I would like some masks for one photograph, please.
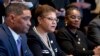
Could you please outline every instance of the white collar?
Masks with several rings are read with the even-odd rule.
[[[15,41],[16,41],[19,39],[20,35],[18,34],[9,27],[8,27],[12,34]],[[18,42],[16,42],[16,43],[17,43]]]

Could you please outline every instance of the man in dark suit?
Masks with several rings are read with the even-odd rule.
[[[31,12],[28,7],[20,3],[12,3],[8,6],[7,7],[5,11],[7,12],[5,12],[6,16],[5,14],[5,20],[4,24],[0,25],[0,56],[33,56],[31,52],[28,47],[27,42],[27,41],[26,37],[24,33],[27,33],[29,28],[31,25],[30,20],[31,16]],[[20,45],[16,45],[19,44],[20,43]],[[21,47],[18,47],[19,46]]]
[[[97,17],[96,17],[89,23],[88,27],[88,31],[87,32],[89,37],[88,38],[93,42],[98,45],[100,45],[100,15],[98,13]]]

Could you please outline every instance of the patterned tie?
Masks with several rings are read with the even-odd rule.
[[[21,38],[20,36],[17,40],[17,43],[18,55],[21,56]]]

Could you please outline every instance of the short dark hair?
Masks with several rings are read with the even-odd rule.
[[[35,26],[39,25],[38,24],[38,18],[37,20],[38,16],[46,16],[43,14],[50,12],[55,12],[56,14],[56,9],[51,6],[50,6],[46,4],[43,5],[40,5],[36,8],[35,12],[34,16],[35,14],[35,20],[34,18],[35,22]]]
[[[72,5],[68,5],[65,9],[66,11],[65,16],[69,15],[69,14],[72,10],[76,10],[80,11],[81,15],[82,15],[81,9],[76,6]]]
[[[21,3],[11,3],[6,7],[5,12],[5,16],[7,16],[11,13],[13,13],[17,15],[21,15],[23,12],[23,10],[29,10],[29,8],[23,4]]]

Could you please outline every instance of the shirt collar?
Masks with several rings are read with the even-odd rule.
[[[19,40],[20,35],[19,35],[9,27],[8,27],[11,32],[13,36],[15,41],[17,41],[18,38]]]

